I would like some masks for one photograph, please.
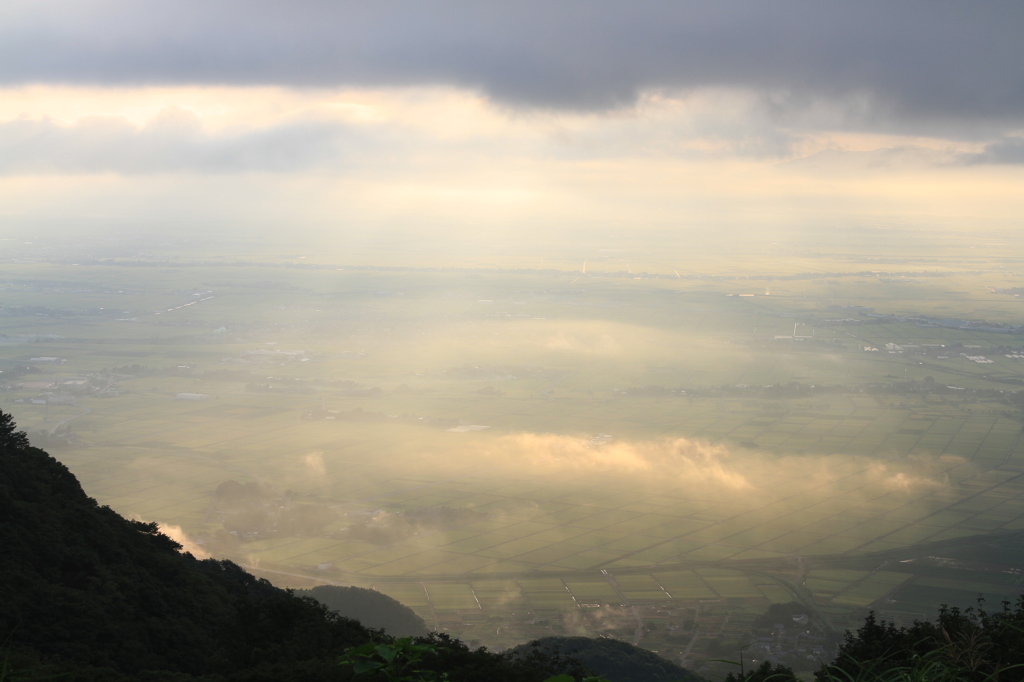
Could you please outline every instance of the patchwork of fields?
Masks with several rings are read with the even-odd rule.
[[[939,602],[967,605],[980,593],[996,600],[1024,592],[1018,567],[1024,555],[1024,445],[1020,391],[1024,384],[1020,300],[994,293],[978,270],[907,282],[867,276],[769,281],[639,278],[605,274],[352,270],[209,266],[128,268],[112,263],[75,269],[37,262],[0,268],[0,362],[6,374],[2,407],[78,476],[87,492],[121,513],[178,527],[193,549],[231,558],[284,586],[329,582],[372,586],[413,607],[434,626],[491,646],[508,646],[545,633],[600,633],[637,641],[666,655],[699,660],[739,639],[769,603],[804,601],[831,629],[849,627],[870,607],[900,619],[930,616]],[[240,507],[225,501],[222,484],[231,480],[256,484],[261,497]]]

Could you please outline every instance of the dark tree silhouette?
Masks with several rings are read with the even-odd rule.
[[[30,446],[27,434],[23,431],[16,431],[16,425],[11,415],[0,410],[0,446],[8,448],[22,449]]]
[[[763,661],[760,666],[748,672],[738,674],[734,672],[730,672],[724,679],[724,682],[796,682],[799,678],[795,674],[791,668],[781,664],[777,664],[773,667],[771,661]]]

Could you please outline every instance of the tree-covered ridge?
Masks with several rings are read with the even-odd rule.
[[[367,588],[321,585],[307,590],[295,590],[295,595],[314,599],[339,615],[357,620],[368,627],[383,630],[394,637],[426,636],[430,632],[425,623],[413,610],[389,596]]]
[[[519,656],[525,656],[535,652],[546,654],[557,654],[577,659],[588,668],[603,675],[611,682],[699,682],[702,678],[652,652],[618,640],[604,638],[568,637],[544,637],[512,649]]]
[[[296,598],[228,562],[198,560],[178,551],[181,546],[157,531],[156,525],[127,520],[85,495],[72,472],[44,452],[27,446],[12,446],[8,438],[0,449],[0,598],[0,632],[19,646],[29,647],[41,655],[131,673],[147,670],[165,670],[195,675],[296,662],[367,641],[373,633],[354,621],[336,616],[317,603]]]
[[[29,447],[29,441],[25,432],[16,430],[16,426],[11,415],[0,411],[0,448],[6,448],[21,449]]]

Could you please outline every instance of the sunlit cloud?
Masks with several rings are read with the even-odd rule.
[[[302,460],[304,466],[309,475],[318,479],[323,479],[326,475],[326,467],[322,451],[313,451],[304,456]]]
[[[171,524],[158,523],[159,532],[183,546],[180,551],[191,554],[198,559],[205,559],[210,558],[210,554],[194,541],[190,539],[180,526]]]
[[[661,442],[626,442],[594,443],[586,439],[552,434],[516,434],[495,445],[496,449],[515,460],[517,454],[522,457],[527,468],[544,473],[559,471],[574,471],[591,473],[630,474],[642,473],[676,481],[683,486],[712,486],[735,490],[746,490],[754,487],[744,476],[727,465],[722,458],[728,451],[723,447],[683,438],[672,439]]]

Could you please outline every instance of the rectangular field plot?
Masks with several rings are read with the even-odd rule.
[[[624,595],[628,601],[632,603],[655,602],[663,602],[670,601],[669,595],[660,590],[652,590],[650,591],[632,591],[624,592]]]
[[[825,596],[830,598],[845,590],[850,586],[850,582],[843,582],[823,579],[807,578],[805,582],[806,587],[810,590],[817,596]]]
[[[977,606],[977,601],[980,596],[989,604],[997,604],[1004,598],[1015,598],[1018,593],[995,586],[988,586],[989,590],[984,592],[951,588],[944,588],[925,585],[918,585],[914,583],[899,590],[894,596],[897,604],[905,604],[931,614],[936,612],[940,604],[965,608],[972,606]]]
[[[528,603],[536,608],[545,609],[575,608],[576,603],[562,581],[556,580],[522,580],[517,582]]]
[[[810,556],[818,555],[841,554],[849,552],[865,544],[865,540],[858,538],[852,538],[840,536],[833,536],[801,548],[801,553]]]
[[[554,562],[553,566],[579,570],[588,570],[595,569],[600,566],[608,564],[621,556],[620,552],[609,551],[596,549],[580,551],[576,554]]]
[[[476,598],[469,584],[426,583],[426,590],[433,608],[443,610],[459,610],[480,609]]]
[[[418,583],[409,583],[405,584],[395,583],[378,583],[374,587],[379,591],[391,597],[412,608],[423,608],[428,606],[429,602],[423,586]]]
[[[341,543],[328,538],[309,538],[286,544],[276,548],[265,550],[259,554],[261,560],[276,563],[291,563],[312,564],[318,563],[324,559],[318,557],[338,556],[338,552],[334,548]],[[316,552],[316,557],[306,556]]]
[[[869,572],[856,570],[824,570],[816,569],[808,572],[808,578],[834,581],[839,582],[852,583],[857,582],[871,575]]]
[[[526,598],[531,607],[540,610],[552,610],[575,609],[577,606],[576,602],[564,587],[560,592],[549,592],[545,591],[541,592],[531,591],[526,591]]]
[[[605,579],[595,579],[586,581],[578,581],[568,580],[564,582],[579,602],[619,603],[621,600]]]
[[[519,555],[515,558],[520,561],[542,565],[555,563],[573,556],[578,552],[577,548],[563,545],[562,547],[554,546],[549,546]]]
[[[763,597],[762,592],[745,576],[741,574],[730,576],[703,576],[704,580],[717,595],[726,598],[740,598]]]
[[[524,609],[528,606],[523,591],[515,581],[477,581],[471,584],[479,601],[485,609]]]
[[[480,556],[501,559],[508,559],[516,557],[547,547],[550,543],[530,538],[515,540],[484,549],[477,550],[476,554]]]
[[[794,600],[794,595],[784,588],[778,585],[758,584],[757,586],[766,599],[773,603],[787,603]]]
[[[867,606],[885,596],[913,577],[909,574],[890,572],[876,572],[869,575],[838,594],[833,598],[831,603],[859,607]]]

